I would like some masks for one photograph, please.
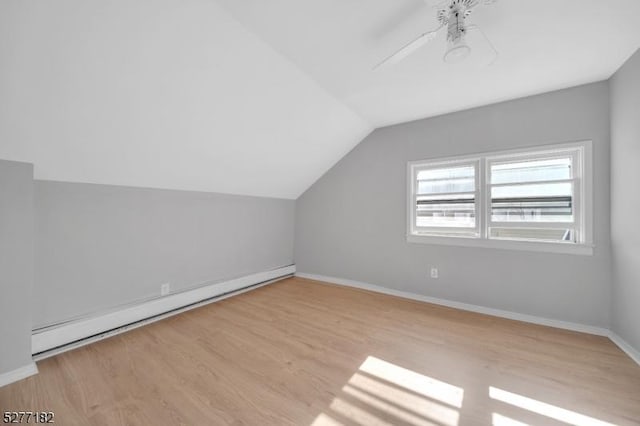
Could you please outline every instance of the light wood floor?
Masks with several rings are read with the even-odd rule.
[[[0,389],[0,410],[54,410],[57,425],[134,425],[295,424],[492,425],[640,424],[640,368],[606,338],[538,326],[294,278],[207,306],[38,362],[40,374]]]

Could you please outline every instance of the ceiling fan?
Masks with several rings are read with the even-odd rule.
[[[435,38],[440,30],[446,27],[447,41],[447,48],[442,59],[448,63],[455,63],[460,62],[470,55],[471,48],[466,41],[466,36],[469,30],[477,30],[488,44],[494,55],[492,64],[498,56],[498,52],[481,29],[477,25],[469,24],[465,21],[471,14],[475,8],[481,5],[491,5],[498,0],[446,0],[437,5],[436,17],[440,25],[435,29],[424,33],[417,38],[410,42],[375,66],[374,70],[398,63],[411,54]]]

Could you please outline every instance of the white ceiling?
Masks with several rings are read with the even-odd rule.
[[[375,73],[370,68],[414,37],[435,26],[434,10],[422,0],[157,0],[116,1],[56,0],[36,2],[1,0],[0,5],[0,158],[34,163],[38,179],[258,195],[294,199],[376,127],[608,78],[640,44],[640,0],[499,0],[496,4],[476,10],[470,20],[483,28],[501,54],[492,66],[481,65],[487,57],[487,44],[470,36],[475,57],[458,66],[446,66],[441,59],[445,47],[442,36],[398,65]]]
[[[372,66],[423,32],[437,27],[435,12],[424,0],[342,0],[305,1],[295,0],[215,0],[223,5],[243,24],[304,70],[337,98],[378,127],[581,84],[606,79],[640,46],[640,0],[498,0],[494,5],[477,8],[468,20],[483,29],[500,53],[496,62],[489,66],[483,64],[490,56],[490,49],[478,33],[469,37],[475,57],[460,65],[447,65],[441,59],[444,52],[445,40],[442,32],[433,42],[393,68],[372,73]],[[432,6],[440,0],[429,0]]]
[[[242,194],[295,199],[372,130],[371,126],[284,57],[247,30],[214,2],[207,0],[154,0],[114,1],[56,0],[37,2],[2,0],[0,4],[0,159],[32,162],[38,179]]]

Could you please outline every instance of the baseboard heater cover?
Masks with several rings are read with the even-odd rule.
[[[34,359],[38,360],[100,340],[162,319],[201,306],[221,300],[280,280],[294,275],[296,270],[295,264],[201,287],[166,296],[105,314],[69,322],[35,331],[32,335],[32,352]]]

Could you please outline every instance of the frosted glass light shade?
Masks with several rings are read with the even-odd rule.
[[[448,42],[447,49],[443,58],[446,63],[454,64],[462,61],[470,55],[471,49],[466,42],[464,36],[460,36],[457,40]]]

